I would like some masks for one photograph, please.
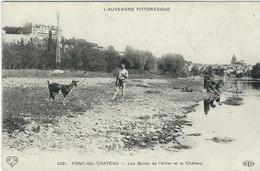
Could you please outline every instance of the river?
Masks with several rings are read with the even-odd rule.
[[[184,128],[185,135],[193,134],[198,136],[186,136],[183,141],[193,147],[189,150],[181,151],[181,156],[186,156],[190,156],[191,159],[204,162],[204,165],[207,165],[208,171],[215,168],[227,170],[239,170],[249,168],[242,165],[243,161],[249,160],[255,162],[254,166],[249,166],[254,170],[259,170],[260,166],[260,120],[260,82],[246,81],[238,81],[234,82],[226,82],[221,96],[220,103],[216,102],[210,104],[206,101],[200,103],[195,112],[188,114],[188,119],[193,121],[193,126]],[[227,98],[231,96],[241,98],[242,105],[228,105],[224,103]]]

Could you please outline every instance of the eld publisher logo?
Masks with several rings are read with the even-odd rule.
[[[8,156],[6,159],[7,163],[12,167],[14,167],[14,164],[15,166],[18,162],[18,157],[16,156]]]
[[[243,164],[242,162],[243,166],[248,167],[253,167],[255,164],[255,162],[250,160],[245,160],[244,162],[243,160]]]

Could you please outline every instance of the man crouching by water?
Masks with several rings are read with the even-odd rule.
[[[126,81],[128,77],[128,72],[125,68],[125,65],[123,64],[121,64],[121,69],[118,74],[116,78],[116,87],[117,85],[116,91],[112,99],[112,101],[114,101],[118,93],[119,89],[122,89],[122,98],[121,100],[123,101],[125,96],[126,86],[125,88],[126,84]]]

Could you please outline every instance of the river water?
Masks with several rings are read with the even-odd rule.
[[[189,144],[193,148],[180,152],[181,156],[186,156],[190,156],[190,159],[197,159],[197,161],[202,161],[207,168],[211,169],[218,168],[217,171],[221,168],[225,170],[236,170],[247,169],[260,170],[260,82],[246,81],[237,81],[235,82],[225,82],[221,98],[219,103],[215,101],[210,103],[206,101],[200,103],[195,112],[188,114],[188,120],[193,121],[193,126],[184,128],[184,131],[187,136],[184,138],[183,143]],[[242,104],[236,106],[228,105],[223,102],[229,97],[235,97],[242,98]],[[248,167],[242,166],[242,161],[250,160],[254,162],[255,166]],[[198,135],[196,136],[188,136],[190,134]]]

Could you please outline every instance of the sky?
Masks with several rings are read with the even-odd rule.
[[[117,51],[123,51],[127,45],[137,49],[150,51],[157,57],[170,53],[182,54],[185,59],[196,63],[217,64],[229,64],[234,53],[239,59],[243,59],[247,64],[254,64],[260,61],[260,2],[217,2],[199,2],[195,3],[187,2],[166,2],[162,3],[152,2],[134,2],[130,3],[122,2],[73,2],[4,2],[2,5],[2,27],[7,26],[22,26],[27,22],[31,22],[37,24],[56,25],[56,11],[60,12],[62,35],[66,38],[82,38],[105,47],[112,45]],[[171,8],[167,12],[152,11],[108,11],[108,8],[118,8],[131,7],[135,8],[146,7],[160,7]]]

